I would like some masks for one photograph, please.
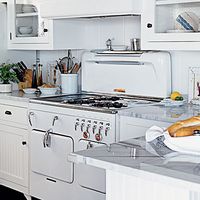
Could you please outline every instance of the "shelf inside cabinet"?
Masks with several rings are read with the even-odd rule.
[[[31,17],[38,16],[38,13],[36,12],[32,13],[20,13],[16,14],[17,19],[18,18],[23,17]]]
[[[195,3],[200,3],[200,0],[157,0],[156,3],[156,5],[167,5],[176,4],[180,4]]]

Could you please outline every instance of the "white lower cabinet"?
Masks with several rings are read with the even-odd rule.
[[[28,199],[29,191],[29,157],[28,130],[28,126],[27,113],[28,103],[24,103],[21,106],[20,103],[13,101],[5,101],[1,100],[0,107],[0,166],[0,184],[18,191],[24,193]]]
[[[185,186],[174,183],[174,184],[161,181],[154,179],[154,174],[148,175],[149,176],[145,178],[141,178],[139,175],[138,176],[128,175],[124,173],[121,173],[113,171],[107,170],[106,181],[107,196],[106,199],[107,200],[149,200],[200,200],[200,192],[198,191],[191,191],[188,184],[186,182]],[[162,177],[160,177],[160,180],[162,180]]]
[[[1,179],[15,183],[20,185],[24,187],[28,187],[28,149],[27,144],[28,138],[28,134],[27,130],[16,128],[15,128],[0,124],[0,179]]]

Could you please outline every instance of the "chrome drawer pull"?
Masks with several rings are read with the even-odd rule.
[[[5,114],[8,115],[12,115],[12,112],[10,111],[5,111]]]
[[[32,125],[31,116],[35,115],[34,114],[33,112],[29,112],[28,117],[29,123],[31,127]]]

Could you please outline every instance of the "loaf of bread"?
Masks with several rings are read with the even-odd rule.
[[[194,130],[200,130],[200,116],[195,116],[185,120],[179,121],[175,123],[169,127],[167,129],[168,133],[169,131],[170,136],[175,137],[179,137],[193,135]]]
[[[183,127],[177,130],[173,135],[173,137],[179,137],[190,136],[194,135],[194,131],[200,131],[200,126],[190,126],[188,127]]]

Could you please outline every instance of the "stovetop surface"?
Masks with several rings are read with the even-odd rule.
[[[158,102],[162,99],[157,98],[153,98],[137,96],[127,96],[103,94],[94,93],[96,94],[90,93],[79,93],[81,94],[68,95],[64,95],[49,97],[44,97],[37,99],[41,102],[47,102],[51,104],[55,104],[61,106],[67,106],[77,108],[81,108],[101,110],[103,111],[108,110],[115,112],[119,110],[129,108],[138,105],[151,104],[157,102]]]

